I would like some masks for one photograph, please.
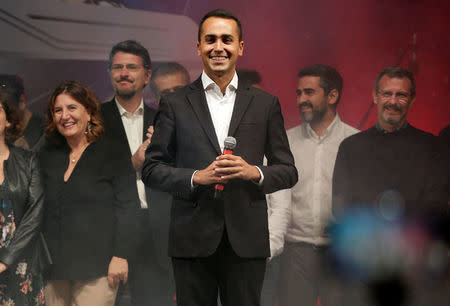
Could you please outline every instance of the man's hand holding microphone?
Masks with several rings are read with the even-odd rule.
[[[215,197],[220,197],[224,188],[223,184],[226,184],[229,180],[234,179],[251,180],[257,182],[261,179],[261,175],[258,169],[254,166],[249,164],[240,156],[233,155],[233,150],[236,146],[236,138],[229,136],[225,138],[223,154],[217,157],[207,168],[197,171],[194,175],[193,180],[194,186],[199,185],[206,185],[215,184]]]

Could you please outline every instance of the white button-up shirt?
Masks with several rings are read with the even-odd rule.
[[[221,150],[222,152],[224,148],[224,141],[228,134],[231,119],[236,97],[236,93],[238,85],[238,78],[236,72],[233,77],[233,78],[227,87],[224,96],[218,86],[204,71],[201,77],[205,93],[209,111],[212,119],[215,130]]]
[[[299,174],[299,182],[290,190],[277,193],[270,195],[270,207],[286,212],[275,214],[269,217],[269,227],[277,232],[271,234],[271,248],[276,253],[280,253],[283,248],[284,241],[280,238],[286,233],[285,240],[292,242],[305,242],[317,245],[324,245],[329,241],[323,230],[332,219],[332,177],[338,149],[342,140],[358,132],[358,130],[342,122],[336,113],[336,117],[320,137],[314,131],[309,124],[303,124],[287,131],[290,147],[295,159],[295,164]]]
[[[222,94],[219,86],[203,71],[201,78],[209,111],[212,119],[215,131],[221,150],[223,153],[225,139],[228,135],[229,128],[234,107],[238,85],[238,77],[235,71],[233,77],[226,89],[225,94]],[[260,186],[265,178],[260,168],[256,166],[261,176],[260,180],[257,182]],[[191,186],[193,189],[193,177],[197,171],[195,171],[191,178]]]
[[[143,141],[143,130],[144,103],[142,99],[139,106],[133,114],[125,110],[116,99],[116,104],[118,108],[127,137],[129,146],[131,151],[132,155],[136,152]],[[141,171],[136,171],[136,181],[138,193],[140,201],[141,208],[148,208],[147,200],[146,199],[145,186],[141,180]]]

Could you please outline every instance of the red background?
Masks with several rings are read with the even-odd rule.
[[[415,73],[417,85],[417,99],[409,113],[409,121],[417,127],[436,134],[445,126],[450,123],[449,81],[450,63],[450,40],[449,36],[450,24],[450,1],[400,0],[362,0],[358,1],[344,0],[339,1],[327,0],[308,1],[300,0],[287,0],[279,1],[269,0],[253,1],[231,0],[226,2],[214,0],[205,1],[159,0],[146,1],[140,0],[123,1],[131,8],[183,14],[188,16],[198,23],[203,15],[208,11],[216,8],[224,8],[233,12],[241,19],[243,28],[243,38],[245,43],[244,56],[238,61],[238,68],[257,69],[263,77],[263,88],[281,99],[287,129],[300,123],[295,101],[296,75],[299,69],[309,64],[322,63],[336,67],[341,73],[344,79],[344,91],[338,110],[343,120],[357,127],[372,103],[371,93],[376,76],[386,66],[399,64],[410,69]],[[377,110],[373,107],[368,119],[362,128],[366,129],[375,123]],[[412,42],[415,33],[416,43]],[[412,58],[416,53],[416,61]]]

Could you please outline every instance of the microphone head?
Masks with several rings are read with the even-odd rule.
[[[231,136],[229,136],[225,138],[224,143],[224,148],[229,150],[233,150],[236,146],[237,143],[235,138]]]

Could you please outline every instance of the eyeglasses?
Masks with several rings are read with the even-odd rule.
[[[130,64],[122,65],[124,64],[113,64],[115,65],[111,65],[110,70],[114,72],[118,72],[123,70],[123,68],[127,68],[125,69],[130,72],[134,72],[138,71],[141,67],[143,67],[142,65]]]
[[[378,95],[384,100],[388,100],[392,98],[396,99],[401,102],[406,102],[409,100],[410,96],[408,93],[404,92],[395,92],[395,93],[391,91],[378,91]]]

